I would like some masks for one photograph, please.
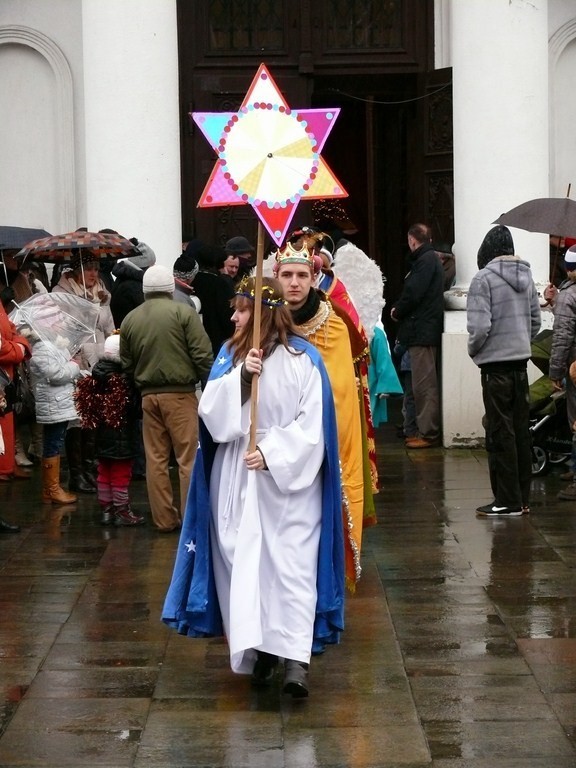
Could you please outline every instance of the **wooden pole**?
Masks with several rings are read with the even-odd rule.
[[[262,224],[258,221],[257,251],[256,249],[256,267],[254,295],[253,328],[253,333],[252,346],[256,349],[260,349],[260,335],[261,315],[262,303],[261,305],[264,240],[264,229]],[[253,376],[251,384],[251,416],[249,446],[249,451],[253,452],[256,448],[257,409],[258,391],[258,376]]]

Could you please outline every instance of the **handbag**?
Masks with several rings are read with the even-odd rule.
[[[34,422],[36,417],[35,408],[35,401],[28,368],[25,363],[21,363],[15,369],[14,379],[15,395],[15,400],[13,408],[15,419],[17,424],[26,424]]]
[[[5,370],[0,367],[0,391],[2,395],[0,406],[0,416],[3,416],[13,411],[16,398],[16,388],[14,383]]]

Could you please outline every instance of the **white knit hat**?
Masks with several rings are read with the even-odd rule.
[[[167,268],[161,265],[155,265],[148,268],[144,274],[143,279],[143,294],[155,292],[168,293],[172,294],[175,289],[175,282],[172,272]]]
[[[104,345],[104,356],[111,358],[118,359],[120,355],[120,334],[116,333],[111,335],[106,338]]]

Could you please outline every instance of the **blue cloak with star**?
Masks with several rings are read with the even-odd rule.
[[[180,633],[192,637],[222,636],[223,630],[213,571],[210,538],[211,534],[210,477],[217,446],[200,418],[199,423],[200,442],[194,465],[172,579],[166,596],[161,619]],[[313,648],[317,653],[328,643],[336,643],[344,626],[344,540],[337,430],[332,392],[326,369],[316,348],[304,339],[295,336],[290,338],[290,346],[308,355],[321,374],[323,397],[323,428],[325,444],[325,456],[323,464],[322,520],[319,546],[317,580],[317,600]],[[216,379],[228,373],[232,367],[232,354],[225,343],[216,359],[209,378]]]

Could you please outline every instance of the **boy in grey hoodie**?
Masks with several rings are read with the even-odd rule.
[[[531,354],[531,342],[540,329],[541,319],[539,301],[529,264],[514,255],[514,244],[509,230],[503,226],[496,226],[489,231],[481,244],[477,258],[479,270],[471,282],[467,301],[468,353],[480,368],[483,398],[485,409],[486,444],[494,502],[477,509],[479,516],[515,516],[529,511],[529,495],[531,476],[531,445],[529,429],[529,397],[527,373],[527,362]]]

